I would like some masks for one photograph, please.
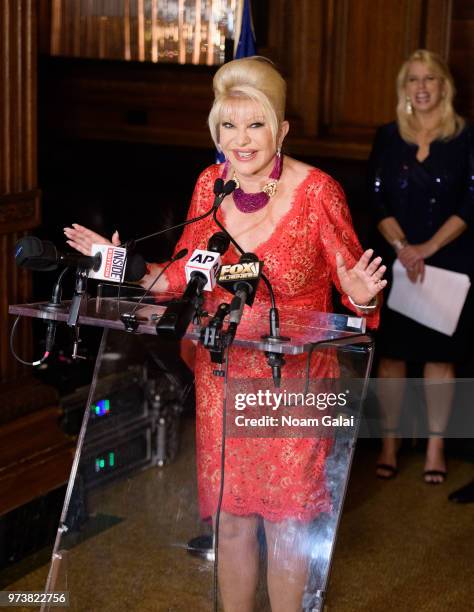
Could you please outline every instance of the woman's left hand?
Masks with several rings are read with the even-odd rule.
[[[342,290],[345,293],[357,304],[363,305],[367,304],[386,286],[387,281],[382,278],[386,270],[386,265],[381,265],[382,259],[378,256],[371,261],[374,252],[373,249],[368,249],[363,254],[359,260],[352,269],[347,269],[344,258],[340,253],[336,253],[336,258],[337,272]]]
[[[436,250],[430,241],[414,245],[409,244],[401,249],[397,254],[398,258],[407,269],[414,269],[417,263],[424,260],[435,254]]]

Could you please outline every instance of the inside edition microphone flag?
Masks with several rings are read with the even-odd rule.
[[[252,21],[250,0],[240,0],[237,11],[235,38],[236,44],[234,48],[234,59],[238,59],[246,57],[257,55],[256,45],[256,41]],[[225,160],[224,154],[216,150],[216,163],[223,163]]]

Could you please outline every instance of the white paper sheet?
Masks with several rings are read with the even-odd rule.
[[[413,283],[409,280],[405,269],[397,258],[393,266],[393,281],[387,303],[388,307],[424,325],[451,337],[456,329],[463,306],[471,283],[469,277],[464,274],[426,265],[424,281]]]

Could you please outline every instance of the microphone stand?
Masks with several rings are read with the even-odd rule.
[[[131,312],[120,314],[120,318],[124,324],[126,332],[134,332],[137,330],[139,323],[136,313],[138,308],[146,297],[150,294],[153,287],[163,275],[166,271],[174,262],[179,260],[187,254],[187,249],[183,249],[169,261],[166,264],[156,276],[150,285],[145,291],[136,304]]]
[[[280,329],[279,312],[276,303],[274,292],[270,282],[263,272],[261,278],[265,283],[270,294],[271,306],[269,310],[269,329],[270,333],[262,336],[262,338],[276,345],[289,341],[290,337],[280,335]],[[269,351],[265,353],[268,365],[272,368],[272,376],[274,381],[275,387],[279,388],[281,379],[281,368],[286,362],[281,352]],[[213,211],[213,219],[216,224],[229,238],[238,251],[243,255],[244,251],[223,225],[217,220],[217,213],[218,207]]]
[[[227,331],[222,330],[224,320],[230,310],[230,305],[227,303],[221,303],[218,308],[215,314],[210,321],[207,326],[201,329],[200,340],[205,348],[209,350],[212,362],[222,364],[223,362],[225,348],[231,344],[235,333],[233,335]],[[214,374],[221,371],[217,370]]]
[[[80,267],[76,271],[76,280],[74,292],[68,316],[67,325],[74,328],[74,336],[72,358],[75,359],[85,358],[78,354],[78,348],[81,341],[79,334],[79,326],[77,323],[79,315],[79,311],[83,295],[85,294],[87,286],[88,269]]]
[[[64,277],[70,268],[71,267],[65,267],[61,272],[58,277],[56,282],[53,288],[51,299],[47,304],[40,304],[39,309],[46,311],[64,311],[66,308],[65,304],[62,301],[62,288],[61,284]]]

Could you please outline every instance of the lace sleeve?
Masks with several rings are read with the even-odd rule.
[[[182,249],[188,249],[188,255],[182,259],[171,265],[166,274],[169,285],[169,290],[175,292],[181,291],[185,286],[185,274],[184,267],[194,249],[203,247],[202,241],[203,237],[200,231],[200,222],[185,225],[181,238],[177,242],[174,252],[175,254]],[[197,180],[188,212],[187,219],[191,219],[200,215],[209,210],[212,205],[213,199],[213,186],[219,172],[219,166],[215,165],[203,171]]]
[[[353,227],[350,213],[343,190],[337,182],[328,176],[327,179],[319,190],[317,197],[317,207],[319,222],[319,229],[324,258],[330,271],[332,280],[342,297],[343,304],[352,311],[359,313],[349,301],[347,295],[343,294],[337,273],[336,262],[336,253],[340,252],[344,259],[348,269],[352,268],[362,255],[363,251]],[[378,311],[367,316],[367,323],[369,327],[378,327],[379,315]]]

